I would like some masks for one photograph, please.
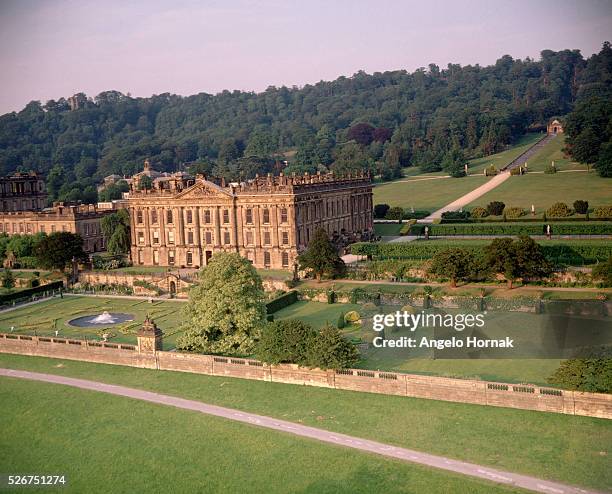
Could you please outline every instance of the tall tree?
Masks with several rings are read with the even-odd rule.
[[[252,353],[266,317],[265,297],[261,279],[250,262],[236,253],[219,253],[214,255],[207,266],[200,270],[198,283],[191,289],[185,315],[184,333],[177,341],[177,347],[183,350],[232,355],[248,355]]]
[[[323,276],[328,276],[332,277],[342,273],[345,268],[344,263],[338,254],[336,249],[331,243],[325,230],[321,228],[317,228],[314,233],[305,252],[298,257],[301,270],[310,270],[319,282]]]
[[[83,261],[87,260],[88,256],[83,250],[83,240],[80,235],[74,234],[70,232],[55,232],[43,238],[37,245],[35,254],[40,267],[47,269],[55,269],[63,272],[72,260]]]

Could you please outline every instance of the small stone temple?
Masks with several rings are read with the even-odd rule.
[[[158,328],[153,320],[147,315],[140,330],[137,335],[137,341],[138,351],[142,353],[145,352],[154,352],[162,350],[162,340],[163,334],[160,328]]]

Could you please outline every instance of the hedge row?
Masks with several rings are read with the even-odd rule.
[[[63,281],[56,281],[47,284],[36,287],[21,290],[10,293],[0,295],[0,304],[4,304],[11,301],[23,298],[31,297],[33,295],[56,289],[59,289],[63,287]]]
[[[579,222],[583,223],[596,222],[611,222],[612,218],[597,218],[581,216],[575,216],[560,218],[548,218],[544,219],[541,215],[535,217],[528,215],[517,218],[512,218],[506,217],[505,221],[502,216],[476,217],[473,216],[467,219],[462,219],[442,218],[440,223],[447,224],[458,224],[456,223],[466,224],[510,222],[515,223],[549,223],[553,224],[571,222]]]
[[[458,247],[480,253],[489,242],[485,240],[481,241],[468,241],[463,242],[455,241],[451,243],[436,241],[418,241],[403,243],[356,243],[351,246],[351,253],[358,255],[367,255],[376,260],[387,259],[429,259],[439,252],[446,250],[452,247]],[[612,255],[612,242],[595,242],[591,243],[581,242],[547,242],[541,243],[546,257],[553,262],[581,265],[605,260]]]
[[[298,294],[296,290],[292,290],[272,300],[266,304],[267,314],[272,314],[298,301]]]
[[[547,223],[541,223],[537,224],[533,223],[476,223],[470,224],[463,223],[461,224],[435,224],[429,225],[429,236],[479,235],[541,235],[546,234],[546,227]],[[590,222],[586,223],[556,223],[550,225],[552,235],[612,235],[612,224],[605,222]],[[421,224],[412,225],[411,232],[414,235],[423,235],[425,226]]]

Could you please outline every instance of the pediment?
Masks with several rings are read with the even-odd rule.
[[[215,198],[213,197],[227,198],[232,196],[232,194],[214,183],[206,181],[198,181],[197,183],[177,194],[176,198],[185,199],[200,199],[206,197]]]

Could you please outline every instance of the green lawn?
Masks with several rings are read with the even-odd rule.
[[[564,153],[563,149],[565,146],[565,137],[562,133],[548,143],[533,157],[528,162],[528,169],[534,171],[544,171],[549,164],[554,160],[557,170],[585,170],[586,166],[572,160]]]
[[[407,180],[391,182],[374,186],[373,204],[386,203],[393,207],[396,206],[433,211],[446,205],[481,185],[491,178],[480,175],[461,178],[445,178],[419,181],[413,180]]]
[[[263,278],[275,279],[278,280],[284,280],[291,279],[293,275],[292,271],[287,270],[277,269],[257,269],[258,274]]]
[[[384,236],[395,236],[399,235],[399,232],[403,225],[396,222],[397,223],[374,223],[374,231],[377,235]]]
[[[469,204],[468,208],[479,206],[485,206],[492,201],[503,201],[507,207],[518,206],[530,211],[532,203],[538,213],[543,212],[555,202],[564,202],[571,207],[574,201],[579,199],[588,200],[590,207],[612,204],[612,180],[608,178],[601,178],[594,172],[570,172],[566,173],[546,174],[529,174],[522,176],[513,176],[491,191]]]
[[[125,385],[226,406],[401,446],[536,476],[604,490],[612,486],[612,471],[609,467],[612,421],[592,418],[382,395],[209,376],[0,354],[0,367],[31,370]],[[63,462],[63,457],[74,453],[65,447],[67,434],[74,435],[80,459],[102,447],[102,458],[78,463],[85,473],[101,472],[108,482],[122,481],[121,475],[106,475],[108,465],[136,472],[143,468],[155,468],[154,477],[164,480],[169,464],[172,469],[192,467],[198,470],[217,464],[215,443],[224,446],[213,428],[200,429],[194,416],[175,411],[176,415],[156,415],[145,405],[128,401],[122,412],[117,414],[110,397],[99,398],[104,402],[72,400],[69,392],[63,390],[57,402],[45,394],[23,392],[27,383],[20,382],[11,397],[3,399],[3,423],[20,425],[3,428],[0,442],[9,438],[10,450],[0,446],[3,471],[10,471],[5,462],[24,457],[23,469],[29,471],[33,466],[58,468],[64,464],[39,464],[39,454],[49,462]],[[265,460],[233,461],[234,469],[244,462],[249,468],[254,482],[259,482],[259,465],[265,465],[267,481],[274,487],[275,475],[270,475],[270,467],[278,465],[267,455],[278,448],[280,465],[285,459],[305,470],[298,451],[284,449],[281,444],[272,448],[241,433],[240,446],[250,451],[252,443]],[[128,462],[121,444],[130,445],[130,430],[138,435],[140,448],[130,448]],[[363,478],[353,470],[352,476],[342,477],[342,484],[333,484],[330,489],[342,487],[357,475],[361,482],[367,482],[368,473]],[[25,439],[41,430],[49,434],[49,440]],[[321,454],[326,465],[335,464],[333,456]],[[322,484],[302,492],[322,492],[326,484]],[[158,451],[155,440],[163,436],[163,451]],[[416,492],[433,492],[438,487],[431,485]],[[386,492],[384,485],[367,491]],[[374,465],[375,457],[367,456],[367,465]],[[323,474],[329,470],[322,466],[313,470]],[[261,438],[272,437],[272,432],[262,431]],[[394,488],[402,488],[403,481],[393,481]],[[291,482],[294,470],[290,469],[286,482]],[[39,397],[40,405],[33,407],[31,401]],[[178,431],[181,423],[194,425]],[[210,475],[222,475],[223,466]],[[34,440],[37,447],[23,448]],[[349,452],[341,451],[342,458],[349,458]],[[229,444],[233,457],[239,453]],[[134,424],[125,431],[121,424]],[[311,462],[319,455],[306,455]],[[69,410],[78,410],[77,418]],[[452,486],[445,492],[456,492]],[[90,416],[91,423],[82,424]]]
[[[336,325],[341,312],[346,313],[353,310],[362,311],[361,306],[357,304],[330,304],[319,302],[299,301],[291,305],[282,309],[274,314],[275,319],[278,320],[293,318],[298,318],[318,329],[328,323]]]
[[[180,302],[167,302],[155,301],[151,303],[145,300],[93,297],[66,296],[62,298],[56,298],[6,312],[0,313],[0,331],[8,332],[13,325],[15,332],[30,334],[36,331],[38,335],[55,335],[55,330],[59,330],[59,337],[99,339],[103,333],[111,334],[109,341],[135,344],[137,332],[148,313],[164,333],[164,349],[174,348],[181,320],[180,312],[185,304]],[[79,328],[66,324],[72,319],[83,316],[99,314],[104,311],[134,314],[134,321],[108,327]]]
[[[188,493],[193,492],[347,492],[376,492],[466,492],[520,492],[490,483],[333,446],[190,411],[51,384],[0,378],[0,410],[4,423],[0,443],[0,463],[3,473],[50,473],[67,475],[67,487],[45,491],[82,493],[105,492],[121,493],[144,492]]]
[[[482,173],[484,169],[492,164],[499,170],[501,168],[507,165],[527,150],[538,141],[544,137],[544,135],[539,133],[529,133],[520,138],[515,145],[504,151],[485,157],[473,159],[469,161],[469,169],[470,173]]]

